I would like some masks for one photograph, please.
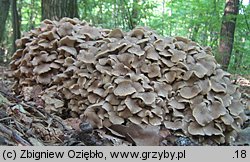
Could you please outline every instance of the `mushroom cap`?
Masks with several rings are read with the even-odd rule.
[[[77,52],[75,48],[73,47],[66,46],[62,46],[57,49],[59,52],[64,51],[74,56],[78,55],[77,54]]]
[[[156,92],[158,95],[159,96],[164,98],[168,98],[168,95],[172,89],[172,86],[163,82],[164,83],[160,82],[153,82],[154,86],[155,93]]]
[[[95,63],[95,57],[94,53],[91,53],[85,50],[80,50],[79,55],[77,55],[77,58],[81,61],[85,63]]]
[[[125,96],[130,95],[136,92],[136,89],[130,84],[132,83],[128,81],[124,81],[120,83],[119,83],[115,89],[114,90],[114,94],[117,96]]]
[[[174,49],[169,49],[169,52],[173,53],[172,54],[171,61],[174,63],[181,61],[183,61],[186,57],[186,53],[182,51]]]
[[[132,54],[136,54],[134,55],[140,56],[144,55],[145,51],[143,51],[139,45],[135,45],[135,43],[133,46],[128,49],[128,53],[129,52]]]
[[[155,61],[159,60],[159,56],[160,57],[158,53],[153,46],[147,46],[146,48],[145,46],[146,54],[146,58],[153,60],[157,60]]]
[[[42,74],[51,70],[50,65],[51,64],[42,64],[37,66],[33,69],[33,72],[36,74]]]
[[[185,107],[184,103],[179,102],[175,99],[173,98],[168,102],[168,106],[169,105],[174,108],[177,109],[184,109]]]
[[[209,124],[203,127],[199,125],[199,124],[195,122],[191,122],[188,127],[188,132],[193,135],[211,136],[214,135],[223,135],[222,131],[218,129],[217,130],[214,126],[214,123],[212,122]]]
[[[76,41],[76,38],[72,36],[67,36],[63,37],[58,43],[59,43],[59,46],[68,46],[73,47]]]
[[[119,29],[113,29],[109,34],[108,36],[112,38],[112,37],[117,38],[122,38],[123,36],[123,32]]]
[[[132,33],[128,33],[132,36],[130,37],[135,37],[139,39],[142,39],[144,36],[144,32],[142,28],[137,28],[135,29],[134,29],[130,32]]]
[[[192,85],[194,86],[186,86],[182,88],[181,88],[180,92],[180,96],[187,99],[190,99],[196,96],[201,92],[201,88],[197,85]]]
[[[156,95],[154,92],[142,92],[140,93],[134,93],[132,96],[132,98],[138,98],[142,100],[146,105],[151,105],[154,101],[155,103]]]
[[[161,77],[161,73],[160,70],[161,70],[158,64],[154,63],[149,67],[148,72],[148,77],[151,78],[157,77]]]
[[[101,37],[102,37],[100,33],[97,28],[88,26],[89,25],[84,25],[86,26],[81,26],[81,27],[78,32],[79,35],[84,35],[89,37],[90,39],[95,40]]]
[[[138,104],[136,101],[137,100],[134,100],[129,97],[127,97],[125,101],[125,103],[127,107],[133,115],[134,114],[135,114],[141,111],[142,109]]]
[[[180,121],[170,122],[172,121],[164,121],[164,126],[168,129],[174,130],[174,131],[182,129],[183,125],[182,127],[182,122]]]
[[[237,101],[233,100],[231,104],[230,104],[228,108],[230,113],[231,114],[235,116],[237,116],[244,111],[244,108],[241,102],[236,100]]]
[[[120,124],[124,123],[124,119],[120,117],[114,112],[108,112],[109,116],[109,119],[111,123],[116,124]]]
[[[214,119],[210,113],[210,112],[205,103],[201,103],[197,105],[196,105],[193,110],[193,115],[199,125],[200,124],[202,126],[204,126],[211,122]]]

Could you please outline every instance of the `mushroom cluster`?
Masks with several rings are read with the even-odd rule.
[[[62,114],[68,112],[72,115],[83,115],[94,126],[98,128],[107,127],[117,124],[125,124],[129,122],[139,125],[149,125],[165,127],[176,133],[200,139],[212,139],[218,143],[225,143],[241,126],[247,118],[244,112],[244,106],[240,100],[241,95],[235,86],[231,83],[229,78],[230,74],[222,70],[213,57],[210,47],[203,47],[188,39],[180,37],[163,37],[156,34],[151,30],[146,28],[137,28],[128,32],[124,32],[119,29],[112,30],[93,27],[86,22],[76,19],[64,18],[59,21],[44,20],[39,28],[30,31],[23,37],[16,41],[18,49],[13,56],[11,66],[16,82],[15,90],[19,93],[24,93],[23,88],[41,86],[40,96],[43,101],[46,111]]]

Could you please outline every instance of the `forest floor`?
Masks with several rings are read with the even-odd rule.
[[[9,70],[4,66],[0,66],[0,145],[42,146],[49,145],[51,146],[56,145],[64,146],[87,145],[103,146],[104,145],[132,145],[134,143],[112,132],[105,130],[95,130],[87,123],[83,123],[79,118],[70,118],[64,119],[54,114],[50,114],[44,111],[44,109],[36,107],[33,102],[24,100],[25,96],[17,95],[10,89],[14,81],[8,76],[10,74]],[[246,113],[250,118],[250,76],[231,75],[231,78],[234,83],[238,85],[239,89],[242,94],[242,99],[246,105]],[[176,146],[177,145],[204,145],[202,144],[194,143],[189,138],[183,137],[175,137],[171,136],[171,133],[166,130],[162,133],[164,137],[159,144],[160,145]],[[231,145],[250,145],[250,121],[248,120],[244,125],[237,138]]]

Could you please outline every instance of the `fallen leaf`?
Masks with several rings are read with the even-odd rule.
[[[0,105],[3,104],[9,104],[11,103],[7,100],[9,99],[6,99],[0,92]]]
[[[159,127],[155,126],[148,125],[144,127],[139,126],[135,124],[129,124],[129,126],[117,125],[113,125],[109,128],[116,132],[124,136],[125,136],[126,140],[130,141],[128,142],[132,141],[138,146],[158,146],[160,142]]]
[[[65,120],[63,121],[65,121],[67,125],[71,126],[74,130],[79,131],[80,131],[80,124],[82,121],[78,118],[69,118]]]

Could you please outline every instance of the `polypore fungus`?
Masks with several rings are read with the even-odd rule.
[[[45,101],[45,111],[61,114],[70,111],[75,114],[82,115],[95,127],[100,128],[132,123],[140,126],[151,125],[155,127],[161,126],[173,131],[177,135],[181,134],[200,141],[208,139],[218,143],[230,142],[225,139],[234,131],[239,129],[247,118],[244,112],[244,106],[241,102],[239,93],[235,85],[230,82],[230,74],[222,70],[215,60],[211,53],[211,48],[203,47],[187,38],[177,37],[163,37],[146,28],[137,28],[129,32],[124,32],[119,29],[112,30],[92,27],[87,22],[76,19],[64,18],[59,21],[44,20],[39,28],[29,32],[16,42],[19,49],[14,53],[11,64],[13,75],[16,81],[15,90],[23,95],[23,89],[39,85],[42,89],[41,98]]]

